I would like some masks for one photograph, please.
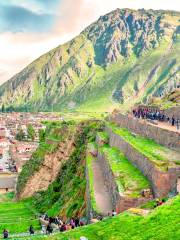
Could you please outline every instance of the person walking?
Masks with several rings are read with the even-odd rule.
[[[48,223],[46,230],[47,235],[48,234],[52,234],[53,230],[51,223]]]
[[[9,234],[7,230],[5,229],[4,228],[3,234],[3,238],[6,239],[8,238]]]
[[[30,235],[34,235],[34,230],[32,225],[30,225],[29,231]]]
[[[177,118],[176,123],[177,130],[179,130],[180,124],[180,119],[178,119]]]

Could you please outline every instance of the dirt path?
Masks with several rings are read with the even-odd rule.
[[[97,207],[103,215],[107,215],[109,211],[111,214],[112,210],[112,205],[110,196],[106,187],[104,183],[104,179],[102,171],[99,163],[98,160],[94,160],[92,164],[94,180],[94,190],[95,198],[97,206]]]
[[[177,132],[180,133],[180,128],[178,131],[177,128],[178,127],[170,125],[169,123],[163,122],[155,121],[157,125],[156,124],[157,127],[165,129],[173,132]],[[149,124],[154,125],[153,123],[148,122]]]

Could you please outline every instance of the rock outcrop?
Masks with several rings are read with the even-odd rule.
[[[24,189],[19,193],[18,198],[20,199],[30,197],[35,193],[39,191],[46,190],[51,183],[56,179],[60,170],[60,169],[64,162],[68,160],[74,149],[74,145],[73,136],[71,140],[66,140],[65,142],[61,142],[59,145],[57,150],[53,153],[45,155],[45,157],[43,163],[38,171],[34,173],[34,174],[27,182]]]

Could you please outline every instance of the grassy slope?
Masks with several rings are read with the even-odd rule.
[[[119,135],[126,141],[129,143],[136,149],[143,154],[158,167],[163,170],[167,170],[167,167],[176,163],[178,164],[180,159],[173,159],[173,151],[157,143],[153,140],[142,137],[138,135],[134,135],[127,129],[120,128],[115,125],[116,124],[111,123],[107,125],[113,130],[113,132]]]
[[[39,212],[47,212],[51,216],[64,216],[64,218],[69,218],[77,216],[85,216],[85,187],[86,189],[85,171],[86,144],[90,139],[90,141],[95,140],[95,135],[97,130],[101,129],[101,122],[91,121],[90,122],[80,123],[76,126],[77,130],[75,137],[75,149],[72,154],[69,158],[63,165],[60,170],[59,174],[57,178],[53,183],[49,185],[48,190],[40,192],[34,196],[34,204]]]
[[[36,219],[36,213],[32,206],[32,200],[28,199],[23,201],[16,202],[9,198],[8,199],[7,197],[5,202],[0,202],[0,232],[4,231],[2,230],[7,228],[10,233],[27,232],[29,228],[30,225],[32,224],[36,230],[40,229],[39,221],[40,220]]]
[[[96,161],[96,158],[92,156],[92,154],[88,151],[87,150],[86,159],[86,163],[88,171],[89,181],[89,188],[91,201],[92,207],[93,210],[97,213],[99,212],[98,207],[97,208],[94,192],[94,178],[92,166],[93,161]],[[97,149],[97,147],[95,143],[93,142],[88,144],[88,149]]]
[[[129,197],[140,197],[141,195],[141,191],[150,187],[148,181],[138,169],[132,165],[124,155],[124,154],[119,151],[119,150],[115,148],[111,148],[109,145],[105,145],[99,149],[106,155],[106,156],[108,160],[115,177],[115,180],[118,186],[119,192]]]
[[[61,234],[57,234],[53,236],[48,237],[36,237],[32,239],[40,239],[63,240],[79,240],[80,236],[84,236],[91,240],[179,240],[180,236],[180,224],[179,220],[180,212],[180,194],[177,197],[171,200],[166,204],[154,210],[152,213],[145,217],[124,213],[112,218],[109,218],[101,222],[87,226],[68,232]]]

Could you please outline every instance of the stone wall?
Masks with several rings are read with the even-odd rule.
[[[130,198],[123,196],[121,196],[118,202],[116,207],[116,211],[119,213],[124,211],[130,208],[132,208],[140,206],[153,199],[148,199],[144,197],[136,198]]]
[[[109,133],[110,139],[110,143],[109,141],[110,146],[119,148],[134,165],[141,170],[142,173],[148,178],[151,183],[152,189],[153,189],[153,193],[155,197],[164,197],[168,195],[169,194],[176,194],[177,190],[177,183],[178,175],[180,175],[180,169],[168,169],[168,171],[167,172],[163,172],[157,169],[151,161],[145,157],[142,153],[138,152],[135,148],[128,143],[122,138],[118,135],[113,132],[111,128],[106,127],[106,131]]]
[[[117,184],[116,184],[113,173],[107,159],[106,158],[105,154],[98,152],[98,162],[99,160],[104,174],[104,177],[106,181],[105,183],[107,187],[108,191],[111,196],[112,204],[114,209],[116,209],[117,213],[123,212],[124,211],[130,208],[139,206],[151,200],[151,198],[142,197],[138,198],[130,198],[126,196],[124,196],[120,193],[119,193]]]
[[[86,208],[86,215],[88,223],[90,222],[90,221],[93,217],[93,213],[91,201],[90,192],[90,187],[89,178],[88,167],[86,163],[86,190],[85,194]]]
[[[124,115],[118,112],[116,112],[110,116],[110,121],[112,121],[121,127],[126,128],[142,136],[147,137],[151,139],[153,139],[158,143],[166,146],[170,148],[175,149],[180,152],[180,133],[174,132],[164,129],[160,128],[155,125],[153,125],[144,120],[135,118],[129,115]]]
[[[104,155],[98,151],[98,157],[97,155],[98,160],[100,163],[103,173],[105,181],[105,184],[111,197],[111,200],[113,208],[115,209],[118,201],[119,201],[120,196],[119,194],[118,187],[114,179],[113,173],[109,164]]]

